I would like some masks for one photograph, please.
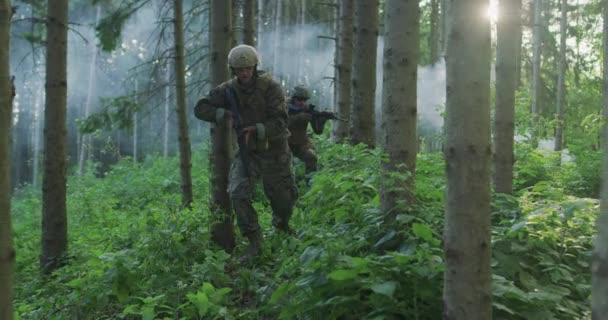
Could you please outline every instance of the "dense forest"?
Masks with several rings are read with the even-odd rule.
[[[514,319],[608,319],[608,192],[601,183],[608,178],[608,129],[608,0],[593,0],[0,0],[0,320],[27,319]],[[257,49],[253,70],[263,70],[280,91],[279,113],[292,120],[291,105],[304,87],[315,117],[330,117],[307,128],[318,164],[287,157],[298,195],[284,231],[276,224],[277,203],[266,180],[253,189],[250,201],[259,221],[259,251],[250,259],[241,259],[254,242],[244,231],[231,184],[234,168],[251,156],[238,126],[202,121],[197,111],[225,81],[241,81],[241,70],[229,56],[242,44]],[[217,120],[241,108],[220,105]]]

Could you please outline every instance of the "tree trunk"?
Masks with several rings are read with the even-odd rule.
[[[171,65],[169,61],[167,61],[167,65],[165,67],[166,74],[165,83],[165,103],[164,108],[163,129],[164,127],[163,134],[163,157],[168,157],[169,153],[169,145],[170,123],[170,106],[171,100],[170,102],[171,86]]]
[[[539,100],[541,61],[541,39],[542,27],[541,29],[542,19],[541,11],[542,9],[542,0],[534,0],[534,17],[533,40],[533,57],[531,89],[530,95],[531,97],[531,111],[532,115],[531,136],[533,145],[537,145],[538,139],[539,139],[538,134]]]
[[[440,39],[440,56],[444,57],[447,49],[448,27],[449,27],[448,22],[448,18],[449,4],[448,0],[441,0],[440,17],[441,36]]]
[[[231,19],[232,31],[231,42],[230,47],[234,47],[239,44],[242,37],[242,26],[239,20],[240,16],[240,2],[242,1],[236,0],[231,0]]]
[[[256,35],[255,22],[256,0],[244,0],[243,11],[243,43],[252,46],[256,46],[255,35]]]
[[[378,29],[378,0],[355,0],[354,41],[354,49],[352,80],[352,108],[350,128],[350,142],[354,145],[363,143],[370,147],[375,147],[375,108],[376,74],[377,41]]]
[[[337,45],[336,78],[336,111],[341,118],[348,120],[347,122],[337,121],[333,126],[332,135],[332,139],[336,142],[340,143],[349,138],[349,129],[351,105],[351,86],[353,51],[352,42],[353,44],[353,24],[354,0],[340,0],[339,9],[339,21]]]
[[[222,126],[216,126],[212,123],[210,132],[211,140],[210,164],[211,168],[211,197],[210,206],[216,222],[212,227],[212,240],[226,250],[232,250],[235,245],[232,210],[229,197],[227,191],[230,163],[233,157],[233,151],[231,147],[231,135],[232,129]],[[210,54],[211,84],[213,88],[230,78],[227,67],[227,56],[230,49],[230,37],[232,33],[230,1],[212,0],[210,14]]]
[[[90,113],[91,105],[96,87],[95,83],[97,78],[96,75],[97,65],[98,48],[95,44],[91,44],[91,61],[89,67],[89,71],[88,86],[84,109],[84,118],[88,117]],[[90,154],[91,138],[89,134],[81,134],[80,150],[78,160],[78,175],[81,176],[84,172],[84,162],[88,159],[87,155]],[[96,11],[96,25],[98,24],[101,17],[101,6],[97,4]]]
[[[419,17],[420,19],[418,0],[387,0],[385,5],[392,9],[385,11],[385,35],[383,68],[382,135],[382,143],[384,150],[388,155],[388,162],[383,163],[382,170],[383,179],[386,183],[382,186],[380,195],[382,211],[388,213],[388,220],[392,221],[401,208],[397,204],[404,199],[409,204],[414,203],[414,178],[417,150],[416,124],[417,120],[417,70],[419,58]],[[412,175],[405,180],[391,178],[393,171],[403,174],[408,172]]]
[[[603,59],[603,132],[602,134],[603,138],[602,145],[603,149],[602,186],[600,204],[600,211],[596,223],[597,233],[594,245],[592,267],[592,319],[597,320],[606,319],[608,312],[608,207],[608,155],[606,151],[608,148],[608,59]],[[608,52],[608,1],[602,1],[603,29],[603,51],[605,57]]]
[[[274,75],[278,75],[278,72],[281,72],[279,64],[280,62],[279,52],[280,48],[280,39],[281,39],[280,35],[282,24],[282,20],[283,9],[282,11],[283,5],[283,0],[277,0],[276,2],[275,9],[273,37],[272,46],[273,44],[272,57],[272,72]]]
[[[567,19],[567,6],[568,8],[567,0],[561,0],[561,10],[560,33],[560,53],[558,71],[558,78],[556,104],[556,117],[555,140],[554,151],[561,151],[563,148],[563,138],[565,99],[565,87],[566,65],[567,64],[566,57],[566,50],[567,28],[568,24]]]
[[[66,198],[66,147],[65,143],[66,131],[67,74],[67,44],[68,0],[48,0],[47,47],[45,127],[43,195],[42,238],[42,248],[40,262],[42,272],[48,274],[62,265],[62,258],[66,255],[68,247],[68,236]]]
[[[180,168],[182,183],[182,205],[185,207],[190,207],[193,200],[193,196],[191,170],[191,157],[190,140],[188,132],[188,125],[186,111],[186,95],[184,39],[183,0],[174,0],[174,24],[175,54],[176,102],[178,122],[178,139],[180,155]]]
[[[132,148],[133,160],[136,164],[138,157],[138,113],[134,111],[132,120],[133,122],[133,133]],[[135,94],[136,104],[138,104],[139,103],[138,98],[138,81],[136,78],[135,83]]]
[[[33,152],[32,184],[35,187],[39,186],[40,159],[41,143],[41,135],[43,119],[42,103],[44,103],[45,99],[45,92],[42,85],[40,85],[37,91],[34,99],[35,119],[35,124],[33,140],[34,149]]]
[[[430,61],[429,59],[430,64],[434,64],[437,62],[439,55],[438,50],[439,52],[439,0],[431,0],[431,5],[430,28],[430,35],[428,39],[428,44],[430,52]]]
[[[445,154],[447,179],[446,216],[444,236],[444,248],[446,263],[444,283],[444,319],[457,320],[483,320],[492,319],[491,235],[490,224],[490,171],[491,161],[490,126],[490,91],[491,39],[489,19],[483,15],[473,15],[472,12],[479,12],[479,8],[488,7],[489,0],[453,1],[450,10],[447,56],[446,145]]]
[[[0,122],[0,285],[0,319],[13,320],[13,269],[15,258],[15,253],[13,247],[10,207],[11,196],[10,167],[10,136],[12,117],[13,88],[11,83],[9,71],[10,39],[10,25],[12,13],[11,0],[0,0]]]
[[[496,192],[501,193],[511,194],[513,185],[514,143],[515,97],[517,82],[517,66],[519,58],[519,39],[521,32],[521,0],[500,0],[499,9],[501,16],[497,23],[496,83],[495,106],[494,145],[495,150],[494,157],[494,186]]]

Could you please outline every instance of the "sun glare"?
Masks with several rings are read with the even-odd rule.
[[[486,14],[487,18],[488,17],[492,23],[495,23],[497,21],[499,13],[498,10],[498,6],[497,1],[493,0],[491,0],[487,11]]]

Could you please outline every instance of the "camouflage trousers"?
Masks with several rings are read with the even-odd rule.
[[[307,174],[313,172],[317,170],[317,156],[315,152],[311,141],[308,139],[307,143],[301,144],[289,144],[290,148],[294,156],[304,162],[305,166],[305,171]]]
[[[228,191],[237,216],[237,223],[242,234],[248,236],[260,230],[257,213],[252,204],[252,200],[255,190],[255,186],[261,177],[265,195],[269,200],[273,213],[272,223],[274,227],[285,231],[289,229],[289,223],[298,194],[292,167],[292,158],[286,142],[282,148],[256,153],[249,152],[248,177],[245,171],[240,151],[232,162],[229,177]]]

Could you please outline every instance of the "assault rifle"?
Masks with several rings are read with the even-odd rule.
[[[336,113],[327,111],[320,111],[314,110],[318,107],[317,106],[312,104],[309,104],[307,110],[303,109],[298,109],[294,108],[291,104],[289,107],[288,113],[291,114],[298,114],[304,112],[310,113],[312,115],[313,119],[316,118],[328,119],[341,121],[345,122],[348,121],[339,117],[338,117]]]
[[[242,119],[238,110],[238,103],[236,93],[233,87],[230,86],[225,89],[224,94],[227,101],[230,106],[230,110],[233,116],[233,127],[236,131],[240,157],[245,174],[248,178],[250,175],[248,165],[249,161],[249,157],[247,143],[245,139],[245,135],[243,132],[244,127],[243,124]]]

